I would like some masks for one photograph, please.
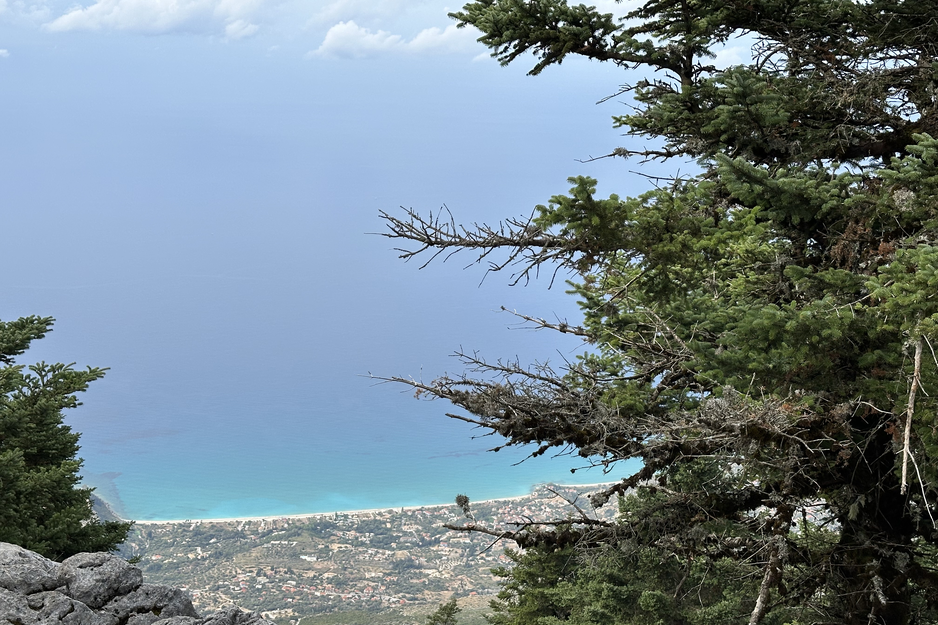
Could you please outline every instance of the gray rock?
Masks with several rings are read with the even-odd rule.
[[[218,611],[203,620],[202,625],[261,625],[268,622],[259,614],[251,612],[247,612],[235,607]]]
[[[112,615],[98,611],[94,611],[80,602],[73,602],[74,611],[62,617],[60,621],[52,621],[49,625],[56,625],[60,623],[63,625],[118,625],[118,619]],[[46,623],[41,623],[37,625],[47,625]]]
[[[173,617],[161,619],[155,622],[160,625],[200,625],[203,619],[186,616],[173,616]]]
[[[29,625],[36,622],[38,619],[37,615],[31,610],[25,597],[4,588],[0,588],[0,623],[10,623],[18,625]]]
[[[93,609],[99,608],[116,597],[133,591],[140,587],[143,581],[142,571],[117,556],[104,553],[80,553],[63,561],[59,571],[59,578],[66,585],[68,595]]]
[[[161,618],[151,612],[146,612],[148,613],[133,614],[127,619],[126,625],[150,625]]]
[[[60,619],[74,610],[74,600],[58,591],[44,591],[27,596],[26,600],[30,609],[36,612],[36,616],[40,619],[53,618]]]
[[[35,553],[15,545],[0,542],[0,588],[4,588],[19,594],[29,594],[45,590],[52,590],[58,587],[59,565]]]
[[[163,619],[178,616],[199,617],[186,592],[168,586],[148,584],[143,584],[132,592],[116,598],[101,608],[113,614],[123,621],[133,614],[144,613],[148,612]]]
[[[160,585],[144,584],[141,571],[120,558],[105,553],[85,553],[72,556],[60,565],[20,547],[0,542],[0,625],[275,625],[258,615],[235,608],[220,611],[206,618],[199,617],[188,595],[180,589]]]
[[[83,603],[56,591],[47,591],[34,594],[27,597],[27,601],[30,608],[35,611],[39,621],[36,625],[54,625],[58,624],[71,625],[118,625],[118,619],[113,615],[94,611]]]

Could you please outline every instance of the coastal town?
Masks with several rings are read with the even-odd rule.
[[[441,603],[455,596],[466,613],[463,623],[483,622],[481,615],[499,589],[499,580],[491,570],[512,564],[506,550],[517,546],[485,534],[451,531],[444,524],[463,525],[471,514],[473,522],[492,528],[512,528],[533,520],[561,520],[587,514],[593,518],[613,519],[617,508],[614,501],[595,511],[586,495],[602,488],[598,485],[570,487],[541,484],[528,496],[474,503],[467,506],[446,505],[262,519],[136,523],[123,554],[137,561],[149,582],[176,585],[189,591],[198,610],[206,612],[234,604],[261,613],[283,625],[313,625],[338,622],[328,615],[345,614],[340,622],[374,622],[374,615],[381,614],[380,622],[419,623]]]

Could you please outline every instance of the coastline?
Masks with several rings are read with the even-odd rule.
[[[194,524],[211,523],[225,523],[262,521],[282,519],[308,519],[339,515],[355,516],[364,515],[371,515],[388,511],[410,511],[440,508],[457,505],[453,502],[422,505],[396,506],[387,506],[376,508],[292,514],[278,514],[262,516],[216,518],[200,519],[144,520],[121,519],[125,521],[131,521],[136,525]],[[534,484],[528,494],[506,497],[502,497],[473,501],[472,504],[490,504],[499,502],[518,501],[531,497],[538,487],[547,486],[558,486],[552,483]],[[565,487],[583,489],[597,489],[615,484],[619,480],[589,484],[565,485]]]

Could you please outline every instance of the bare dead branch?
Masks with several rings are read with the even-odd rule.
[[[566,502],[577,511],[580,515],[581,519],[590,519],[590,517],[576,504],[575,500],[572,500],[553,489],[548,487],[547,490],[552,493],[559,498],[563,499]]]
[[[529,316],[518,312],[514,310],[509,310],[505,307],[501,306],[502,311],[507,312],[524,320],[534,324],[539,328],[543,328],[552,329],[565,334],[571,334],[589,339],[591,336],[586,329],[580,326],[570,325],[566,322],[550,323],[543,319]]]
[[[656,160],[664,160],[682,155],[681,153],[669,150],[632,150],[624,148],[615,148],[613,151],[607,154],[595,157],[589,157],[585,159],[576,159],[581,163],[587,163],[610,158],[629,158],[637,156],[642,157],[641,163],[645,163]]]
[[[402,259],[408,260],[426,252],[432,252],[428,260],[422,264],[421,269],[445,252],[447,259],[460,250],[476,250],[478,254],[472,265],[488,261],[488,272],[497,272],[514,265],[521,267],[512,277],[512,285],[528,279],[544,264],[557,264],[554,273],[562,268],[574,270],[576,258],[591,250],[584,242],[551,234],[542,230],[534,224],[534,213],[525,219],[509,219],[495,226],[475,223],[468,227],[457,225],[445,205],[440,212],[423,217],[411,209],[405,209],[406,217],[400,218],[383,211],[379,214],[386,222],[389,231],[376,234],[393,239],[400,239],[417,244],[412,248],[396,248]],[[507,256],[500,261],[489,260],[491,253],[501,249],[507,250]]]
[[[903,454],[902,473],[900,493],[905,494],[907,489],[908,477],[908,461],[911,454],[910,445],[912,425],[917,390],[921,384],[921,365],[923,346],[923,340],[920,336],[915,344],[914,365],[913,375],[910,384],[909,395],[904,433]]]
[[[763,579],[756,601],[755,606],[749,620],[749,625],[758,625],[762,620],[766,613],[769,606],[769,597],[771,589],[778,584],[781,576],[780,570],[781,566],[779,555],[779,548],[776,541],[772,544],[769,560],[765,567]]]

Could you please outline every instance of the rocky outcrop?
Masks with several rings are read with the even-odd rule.
[[[180,625],[274,625],[258,615],[235,608],[219,611],[207,617],[200,617],[185,592],[171,587],[144,583],[141,570],[115,555],[101,553],[80,553],[58,564],[26,549],[7,543],[0,543],[0,625]]]

